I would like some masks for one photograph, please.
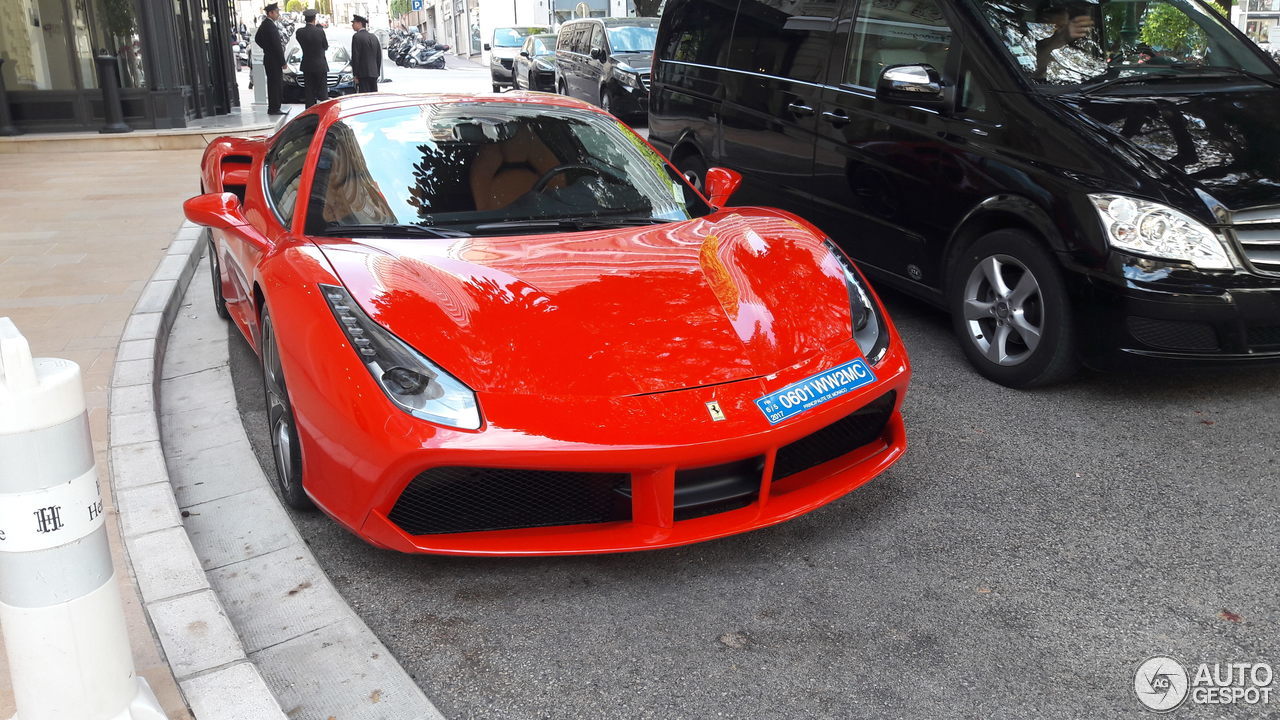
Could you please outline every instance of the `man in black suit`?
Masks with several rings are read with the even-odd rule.
[[[322,102],[328,99],[327,77],[329,68],[326,53],[328,46],[325,31],[316,24],[317,12],[311,8],[303,12],[305,25],[296,31],[295,36],[302,51],[302,59],[300,67],[304,82],[304,101],[307,108],[318,102]]]
[[[375,36],[367,31],[367,19],[359,15],[352,15],[352,27],[356,32],[352,40],[351,65],[358,92],[377,92],[382,63],[382,52],[380,44]]]
[[[281,15],[277,4],[273,3],[265,7],[265,16],[255,35],[255,43],[262,49],[263,66],[267,83],[268,115],[280,115],[284,113],[280,109],[283,87],[283,73],[285,62],[283,43],[279,28],[276,23]]]

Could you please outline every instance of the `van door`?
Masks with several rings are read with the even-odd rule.
[[[602,83],[604,61],[598,59],[593,55],[601,55],[607,58],[607,54],[604,29],[601,23],[592,23],[592,27],[589,46],[586,55],[583,59],[582,94],[577,96],[599,106],[601,102],[600,88]]]
[[[803,214],[807,210],[818,107],[821,101],[823,73],[829,57],[841,0],[813,0],[799,4],[791,0],[741,0],[728,52],[722,115],[722,157],[711,160],[741,172],[745,180],[733,199],[735,205],[762,205],[777,206]]]
[[[951,221],[938,212],[939,197],[947,183],[943,168],[954,161],[948,144],[945,117],[938,107],[899,105],[877,101],[874,89],[882,71],[892,65],[928,64],[942,75],[944,86],[949,86],[953,61],[953,31],[939,0],[859,0],[840,25],[840,36],[835,43],[845,49],[832,55],[830,84],[820,100],[814,173],[812,220],[860,263],[934,287],[942,285],[937,259],[941,254],[940,247],[928,248],[930,241],[940,242],[949,235]]]

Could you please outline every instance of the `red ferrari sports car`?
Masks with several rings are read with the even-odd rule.
[[[280,494],[294,508],[315,505],[371,544],[400,551],[471,555],[577,554],[651,549],[708,540],[786,521],[837,499],[893,465],[906,450],[901,408],[910,373],[906,352],[872,290],[847,258],[812,225],[778,209],[722,207],[740,178],[723,168],[706,173],[706,198],[628,126],[583,102],[539,94],[509,93],[499,96],[357,95],[316,105],[263,138],[219,138],[203,155],[202,194],[184,204],[187,218],[210,229],[212,279],[218,311],[236,324],[260,356]]]

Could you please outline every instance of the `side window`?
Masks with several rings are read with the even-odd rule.
[[[686,0],[679,2],[668,0],[664,12],[663,23],[667,29],[662,45],[658,50],[658,56],[663,59],[718,66],[725,66],[729,35],[728,31],[733,25],[738,0]]]
[[[264,177],[267,194],[281,223],[286,227],[291,225],[296,204],[298,191],[308,150],[319,123],[318,116],[306,116],[288,124],[267,154],[264,164]]]
[[[728,66],[737,69],[809,82],[820,82],[827,65],[831,38],[834,31],[834,19],[840,8],[840,0],[811,0],[803,3],[792,0],[741,0],[729,50]]]
[[[590,45],[590,50],[602,49],[604,44],[603,34],[603,27],[599,24],[593,23],[591,24],[592,30]]]
[[[980,118],[989,115],[988,95],[984,88],[984,84],[979,77],[971,70],[965,70],[961,77],[959,109],[964,113],[971,116]]]
[[[907,64],[928,64],[940,73],[944,72],[952,41],[952,32],[937,0],[862,0],[859,4],[850,43],[844,83],[874,88],[885,67]]]
[[[574,33],[572,45],[572,50],[577,53],[585,54],[587,48],[586,46],[590,28],[586,25],[579,25],[574,29]]]

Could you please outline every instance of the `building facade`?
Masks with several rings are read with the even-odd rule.
[[[94,130],[103,124],[102,96],[94,56],[114,57],[126,122],[133,128],[184,128],[191,119],[230,112],[239,102],[231,47],[234,11],[233,0],[0,0],[0,66],[14,123],[25,131]]]

